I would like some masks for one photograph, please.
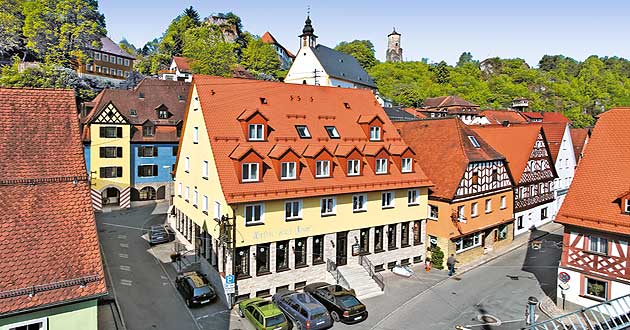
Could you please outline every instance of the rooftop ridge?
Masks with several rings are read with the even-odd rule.
[[[74,182],[76,183],[89,181],[87,175],[82,175],[80,176],[68,176],[60,177],[38,178],[29,178],[7,179],[0,179],[0,186],[15,185],[34,185],[42,183],[51,183]]]
[[[48,283],[25,288],[16,289],[4,291],[0,291],[0,299],[10,298],[27,295],[31,297],[38,293],[60,289],[79,285],[80,286],[84,286],[90,283],[100,281],[101,279],[99,275],[91,275],[67,280]]]

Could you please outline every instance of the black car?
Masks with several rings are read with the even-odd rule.
[[[170,242],[175,240],[175,232],[170,226],[166,225],[156,225],[150,227],[149,234],[149,245],[153,245]]]
[[[346,289],[339,285],[333,285],[322,282],[306,285],[304,291],[309,293],[316,299],[326,307],[335,322],[341,322],[347,324],[351,324],[358,323],[368,318],[368,312],[365,305],[360,302],[356,297],[354,291]]]
[[[178,290],[182,295],[188,307],[209,303],[215,301],[217,297],[216,291],[209,282],[205,275],[198,272],[187,272],[176,277],[176,286]]]

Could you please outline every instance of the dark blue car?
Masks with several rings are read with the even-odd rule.
[[[272,301],[284,312],[298,330],[314,329],[315,330],[328,329],[333,326],[333,322],[326,308],[310,294],[286,290],[276,294],[272,297]]]

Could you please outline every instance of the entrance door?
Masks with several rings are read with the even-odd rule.
[[[109,187],[102,192],[103,204],[104,205],[119,205],[119,202],[120,192],[117,188],[111,187]]]
[[[337,266],[342,266],[347,264],[347,232],[339,232],[338,234],[337,232],[336,253],[336,262]]]

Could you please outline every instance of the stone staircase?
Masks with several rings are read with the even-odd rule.
[[[360,264],[347,264],[349,265],[339,266],[337,269],[349,284],[350,288],[354,289],[356,294],[359,299],[363,299],[381,295],[384,293],[379,286],[370,276],[366,270]]]

